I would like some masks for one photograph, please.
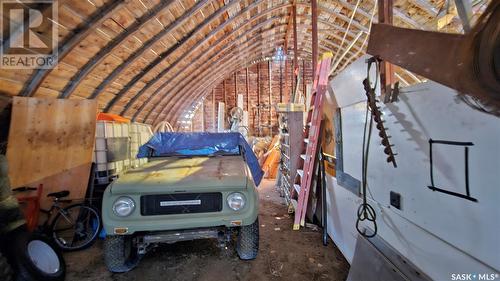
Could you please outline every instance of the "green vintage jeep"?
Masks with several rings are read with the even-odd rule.
[[[221,245],[230,240],[233,233],[237,233],[236,251],[241,259],[247,260],[256,258],[259,244],[258,197],[255,181],[255,174],[259,174],[257,184],[262,177],[260,167],[255,169],[253,153],[245,142],[241,146],[241,135],[204,133],[193,134],[163,133],[157,135],[140,150],[149,157],[149,163],[137,169],[131,170],[121,176],[107,188],[104,194],[102,208],[103,224],[107,235],[104,245],[104,259],[109,270],[113,272],[125,272],[134,268],[145,253],[158,243],[172,243],[189,240],[211,238],[218,239]],[[228,140],[220,145],[221,139]]]

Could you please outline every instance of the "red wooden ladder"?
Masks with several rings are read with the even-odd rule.
[[[305,150],[301,156],[304,162],[302,169],[298,169],[297,173],[300,178],[300,185],[294,184],[294,192],[298,193],[298,199],[296,204],[293,229],[298,230],[300,226],[304,226],[308,200],[311,185],[314,174],[314,167],[319,143],[320,127],[322,119],[323,105],[323,99],[327,90],[332,54],[326,52],[318,63],[317,72],[314,79],[310,106],[308,111],[306,127],[304,133]]]

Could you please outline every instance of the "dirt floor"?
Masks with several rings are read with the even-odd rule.
[[[287,209],[271,181],[263,181],[259,189],[260,199],[260,248],[258,257],[252,261],[242,261],[238,259],[232,244],[225,249],[218,248],[215,240],[200,240],[160,246],[147,254],[142,260],[138,267],[128,273],[120,274],[113,274],[107,271],[102,259],[102,241],[98,241],[92,248],[79,252],[69,253],[65,255],[67,266],[67,280],[93,280],[97,281],[112,280],[116,281],[127,280],[215,280],[219,281],[230,280],[346,280],[349,266],[340,252],[331,241],[327,247],[323,246],[321,241],[321,230],[303,229],[296,231],[292,231],[293,217],[287,213]]]

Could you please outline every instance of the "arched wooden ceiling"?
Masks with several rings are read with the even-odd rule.
[[[231,73],[256,61],[270,57],[278,47],[282,47],[293,38],[289,29],[293,4],[297,9],[298,55],[303,59],[311,60],[310,40],[311,28],[310,3],[305,1],[267,0],[163,0],[58,0],[59,14],[57,21],[59,28],[59,64],[53,69],[23,70],[0,70],[0,91],[4,95],[69,98],[84,98],[97,99],[102,110],[123,115],[140,122],[153,123],[164,120],[173,120],[209,92],[216,85]],[[339,65],[345,65],[361,55],[366,45],[371,20],[376,21],[375,10],[376,0],[329,0],[319,2],[319,40],[320,52],[331,51],[342,53],[352,43]],[[433,29],[438,8],[445,0],[401,0],[396,2],[394,14],[395,25],[423,29]],[[290,56],[294,52],[288,48],[287,52]]]

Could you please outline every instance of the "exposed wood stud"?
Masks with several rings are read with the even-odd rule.
[[[280,101],[282,104],[283,100],[283,63],[281,60],[279,63],[279,75],[280,73],[279,80],[279,95]],[[285,72],[286,73],[286,70],[285,68]],[[287,75],[285,74],[285,76]]]
[[[227,81],[223,80],[223,101],[226,107],[227,107],[226,96],[226,82]]]
[[[382,95],[386,94],[390,91],[395,80],[394,71],[394,66],[388,62],[382,61],[380,65],[380,69],[381,89]],[[378,0],[378,17],[379,23],[383,23],[393,25],[393,0]]]
[[[211,31],[204,39],[200,41],[187,52],[178,58],[175,62],[171,64],[158,75],[150,81],[148,81],[144,87],[129,101],[125,108],[122,112],[123,115],[141,95],[148,89],[173,69],[178,63],[182,61],[195,50],[199,47],[205,43],[210,39],[217,33],[233,23],[234,20],[244,15],[249,11],[258,6],[263,0],[258,0],[241,10],[238,14],[224,22],[216,28]],[[269,13],[283,8],[289,6],[289,4],[285,4],[276,6],[264,11],[248,20],[243,24],[240,27],[252,22],[252,21],[265,15]],[[232,5],[239,1],[234,1],[220,9],[227,9],[228,5]],[[113,106],[112,101],[108,105],[108,110]],[[205,22],[210,22],[212,21],[207,19]],[[235,32],[233,30],[231,33]]]
[[[257,114],[258,126],[257,130],[258,134],[256,135],[260,136],[261,119],[260,115],[261,103],[261,99],[260,95],[262,84],[261,86],[260,71],[260,64],[257,64]]]
[[[249,71],[247,66],[246,69],[246,81],[245,85],[246,91],[247,108],[247,112],[250,112],[250,102],[249,85]]]
[[[311,0],[311,12],[312,18],[311,16],[312,34],[312,66],[313,70],[312,73],[313,77],[315,77],[318,58],[318,17],[317,0]]]
[[[272,127],[272,104],[273,106],[272,97],[272,87],[271,83],[272,79],[271,62],[269,61],[268,61],[268,72],[269,90],[269,125],[271,130],[272,130],[271,125]]]
[[[216,108],[215,103],[215,89],[212,89],[212,128],[213,132],[216,132],[216,116],[215,112]]]
[[[66,85],[60,94],[58,98],[68,98],[78,86],[83,79],[100,63],[117,47],[127,38],[131,36],[155,17],[163,10],[169,7],[169,6],[176,1],[171,0],[167,1],[163,1],[145,14],[123,32],[111,41],[87,62],[70,80]],[[100,93],[109,83],[113,82],[118,75],[129,65],[144,53],[144,51],[149,49],[157,40],[170,32],[187,19],[178,19],[178,20],[148,41],[143,44],[141,48],[136,51],[129,57],[107,77],[103,80],[90,97],[92,99],[97,98]]]
[[[235,39],[230,43],[206,60],[209,61],[213,58],[224,52],[230,48],[245,36],[250,34],[264,26],[276,20],[276,17],[273,17],[253,27]],[[161,90],[165,87],[179,75],[182,73],[187,72],[187,69],[192,65],[188,64],[178,71],[173,77],[169,79],[159,87],[152,93],[150,97],[154,97],[155,95],[159,94]],[[196,58],[192,60],[192,64],[197,65],[196,64],[200,58],[206,58],[206,53],[210,53],[218,44],[214,44],[207,52],[201,52]],[[136,112],[133,117],[134,120],[142,111],[148,103],[148,101],[141,105],[141,106]],[[231,37],[238,29],[238,28],[229,33],[218,42],[218,43],[222,42]],[[151,113],[151,112],[156,110],[161,103],[156,103],[153,107],[147,114],[145,120]],[[182,82],[177,84],[182,86]],[[165,95],[169,93],[166,91]],[[255,36],[250,39],[256,38]],[[246,42],[241,44],[248,43]]]

